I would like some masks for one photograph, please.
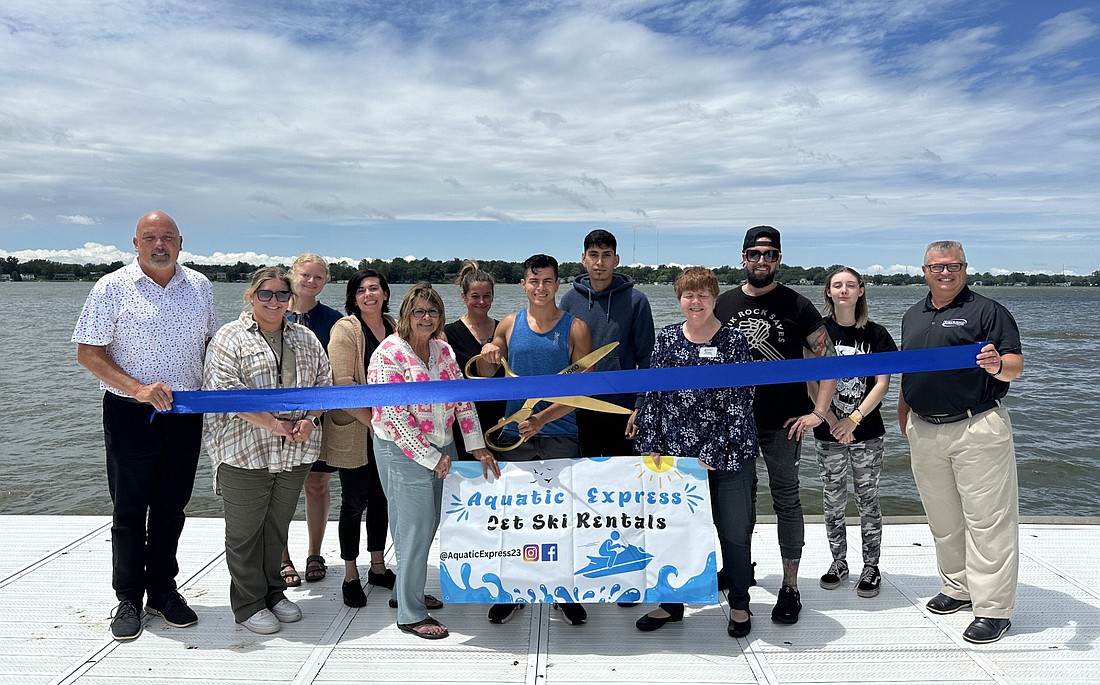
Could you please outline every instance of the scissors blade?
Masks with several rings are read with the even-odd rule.
[[[620,344],[616,341],[603,346],[593,351],[574,362],[559,372],[559,374],[568,374],[584,372],[588,370],[594,366]]]
[[[592,398],[581,396],[569,396],[565,397],[552,397],[544,398],[544,401],[579,408],[596,411],[626,415],[632,413],[632,410],[604,401]]]

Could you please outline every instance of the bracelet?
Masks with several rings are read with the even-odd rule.
[[[821,414],[815,409],[812,412],[812,414],[819,418],[822,423],[827,423],[827,421],[826,417]]]
[[[993,374],[991,374],[995,377],[999,375],[1000,375],[1003,370],[1003,357],[999,357],[999,366],[998,371]]]
[[[857,408],[853,409],[853,413],[857,411],[860,413],[860,420],[861,420],[867,417],[866,416],[858,406]]]
[[[856,420],[850,413],[847,417],[848,421],[849,420],[857,426],[861,425],[860,424],[860,421]]]

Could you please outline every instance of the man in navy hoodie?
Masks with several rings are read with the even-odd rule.
[[[636,289],[631,277],[614,271],[619,263],[616,237],[605,229],[595,229],[586,236],[581,260],[588,273],[574,280],[573,287],[561,299],[560,307],[587,323],[592,337],[592,350],[617,341],[619,346],[600,361],[593,371],[648,368],[655,339],[655,331],[650,305],[645,295]],[[633,410],[631,415],[620,415],[576,409],[581,455],[587,457],[628,455],[635,454],[633,443],[637,394],[600,395],[599,399]]]

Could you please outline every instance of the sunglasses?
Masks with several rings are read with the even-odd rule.
[[[778,261],[780,254],[779,250],[763,250],[749,249],[744,252],[745,261],[750,262],[756,262],[762,259],[767,263],[774,263]]]
[[[956,262],[951,263],[946,263],[928,264],[924,265],[927,270],[934,273],[942,273],[945,269],[949,272],[960,272],[966,265],[966,263]]]
[[[267,289],[260,289],[254,292],[258,300],[262,302],[267,302],[271,301],[273,297],[279,302],[288,302],[292,295],[291,290],[285,290],[275,291]]]

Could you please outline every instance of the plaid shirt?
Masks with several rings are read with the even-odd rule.
[[[204,421],[204,445],[213,462],[215,491],[217,491],[217,467],[222,464],[248,469],[266,469],[270,472],[280,472],[317,459],[320,451],[321,429],[316,427],[304,443],[290,443],[266,429],[258,427],[233,414],[205,414]],[[223,326],[215,335],[208,347],[203,377],[203,390],[231,390],[277,388],[277,367],[274,354],[261,333],[250,312],[245,311],[237,320]],[[284,344],[294,352],[296,387],[328,386],[332,384],[332,374],[327,356],[314,334],[304,326],[287,322],[283,328]],[[306,412],[294,412],[294,418],[301,418]]]

